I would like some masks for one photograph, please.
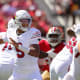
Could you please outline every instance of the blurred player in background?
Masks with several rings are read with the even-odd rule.
[[[76,39],[76,44],[73,48],[73,56],[72,63],[71,63],[69,72],[64,76],[63,80],[80,80],[80,70],[79,72],[80,66],[80,24],[74,25],[75,29],[73,30],[75,35],[76,35],[75,41]]]
[[[70,33],[73,33],[70,31],[69,35],[71,38],[70,42],[69,40],[68,43],[66,45],[59,53],[53,60],[50,65],[50,80],[62,80],[65,74],[68,72],[70,64],[71,64],[72,60],[72,48],[75,44],[76,42],[74,37],[71,37],[76,35]],[[70,43],[74,43],[74,45],[72,44]],[[69,47],[70,47],[70,48],[69,49]]]
[[[16,58],[16,51],[15,47],[8,42],[7,33],[8,32],[1,32],[0,35],[0,80],[8,80],[9,77],[12,73],[14,65]],[[14,29],[13,30],[14,32]],[[10,32],[10,34],[11,34],[11,33]]]
[[[51,27],[48,32],[47,35],[47,40],[43,39],[39,41],[40,50],[47,53],[44,54],[46,54],[46,58],[40,59],[39,60],[39,66],[42,73],[42,76],[43,80],[50,80],[49,71],[49,66],[53,58],[62,50],[65,45],[65,44],[62,40],[63,32],[60,32],[62,31],[58,28],[60,27]],[[40,52],[43,54],[45,53]]]
[[[63,49],[55,58],[52,62],[50,66],[50,80],[62,80],[67,72],[68,72],[70,68],[70,64],[72,63],[73,51],[73,47],[75,47],[77,42],[75,32],[74,34],[74,30],[77,28],[75,26],[71,27],[71,28],[67,30],[68,35],[71,39],[68,41],[66,45]]]

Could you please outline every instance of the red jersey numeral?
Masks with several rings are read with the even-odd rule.
[[[17,56],[19,58],[23,58],[25,54],[24,53],[24,52],[16,48]],[[5,49],[12,50],[12,48],[10,44],[9,46],[7,41],[2,49],[2,51],[3,51],[7,50]],[[22,43],[17,43],[20,45],[22,45]]]
[[[24,52],[20,50],[17,48],[16,47],[17,55],[18,58],[23,58],[25,56]],[[18,45],[22,45],[22,43],[18,43]]]
[[[8,42],[7,41],[2,49],[2,51],[7,50],[5,49],[12,50],[12,48],[10,44],[8,46]]]
[[[16,48],[17,54],[18,59],[19,58],[23,58],[25,54],[24,53],[24,52]]]

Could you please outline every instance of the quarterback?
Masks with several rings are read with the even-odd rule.
[[[14,18],[10,20],[8,24],[8,28],[6,33],[7,35],[6,34],[7,38],[7,41],[9,41],[9,43],[6,43],[4,44],[7,45],[9,44],[11,46],[8,49],[11,48],[15,49],[14,50],[14,52],[13,52],[15,57],[13,61],[14,67],[12,73],[12,74],[8,80],[42,80],[38,66],[38,65],[37,61],[40,53],[38,42],[38,38],[39,39],[41,38],[41,34],[40,31],[34,28],[29,27],[31,26],[32,19],[30,15],[29,15],[27,11],[23,10],[18,10],[20,11],[17,11]],[[7,51],[9,50],[5,49],[5,46],[3,47],[3,51]],[[2,43],[6,40],[4,37],[4,40],[1,40],[1,44]],[[12,53],[11,55],[13,56]],[[15,55],[16,53],[16,57]]]
[[[49,80],[50,78],[49,74],[48,76],[49,72],[49,67],[52,60],[52,58],[53,60],[55,56],[62,50],[65,45],[66,44],[62,41],[62,37],[63,33],[62,35],[60,28],[59,30],[59,27],[56,26],[55,28],[54,26],[50,28],[47,34],[47,40],[43,39],[39,41],[40,50],[46,52],[45,54],[48,54],[46,58],[40,59],[39,60],[39,66],[42,73],[42,76],[43,80],[47,80],[45,79]],[[43,52],[42,54],[44,54]],[[40,61],[41,61],[41,62],[40,63]]]
[[[28,13],[28,12],[24,10],[20,10],[18,11],[17,11],[14,19],[15,23],[16,28],[17,27],[14,31],[15,35],[16,36],[12,38],[8,36],[11,44],[13,44],[15,46],[17,53],[17,58],[15,64],[14,69],[12,74],[8,80],[42,80],[39,69],[37,61],[40,53],[38,42],[38,38],[39,39],[41,38],[41,34],[40,31],[34,28],[29,27],[31,26],[32,17],[31,19],[31,17]]]

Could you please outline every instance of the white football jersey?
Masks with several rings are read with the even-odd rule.
[[[38,60],[37,62],[38,58],[31,56],[29,54],[21,52],[16,53],[18,54],[17,58],[18,57],[16,61],[13,74],[17,77],[19,77],[15,79],[18,80],[19,80],[20,76],[16,76],[18,75],[22,75],[21,74],[23,75],[26,74],[30,74],[36,72],[34,71],[39,71],[38,64]],[[41,38],[41,34],[40,31],[34,28],[30,28],[30,30],[17,37],[19,43],[22,43],[23,47],[28,48],[30,48],[28,47],[32,44],[38,44],[38,41],[40,40],[37,40]],[[20,56],[19,57],[19,55],[20,55]],[[21,55],[22,55],[22,56],[21,57]],[[24,80],[24,79],[23,78],[23,80]]]
[[[16,51],[13,45],[12,45],[7,42],[6,43],[0,44],[0,64],[12,64],[14,61],[14,56],[16,60]],[[6,38],[7,40],[7,37],[6,32],[1,32],[0,35],[4,40]],[[10,49],[8,48],[11,47]],[[6,46],[6,47],[5,48],[5,46]],[[15,53],[15,54],[14,55],[14,53]]]
[[[1,44],[0,47],[0,64],[14,64],[16,59],[16,51],[13,45],[12,45],[8,43],[4,43],[5,44]],[[5,45],[7,44],[7,46]],[[5,46],[6,46],[6,47],[5,48]]]
[[[0,80],[8,80],[9,77],[12,73],[14,67],[14,63],[15,63],[17,57],[16,56],[16,52],[15,47],[7,42],[6,42],[2,44],[0,44]],[[7,41],[7,37],[6,32],[1,32],[0,34],[0,38],[1,36],[3,40],[4,39],[6,41]]]

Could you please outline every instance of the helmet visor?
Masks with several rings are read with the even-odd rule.
[[[54,38],[58,38],[59,36],[59,34],[49,34],[49,36],[47,37]]]
[[[59,41],[59,39],[60,35],[58,34],[51,34],[47,37],[49,37],[51,43],[55,43]]]

